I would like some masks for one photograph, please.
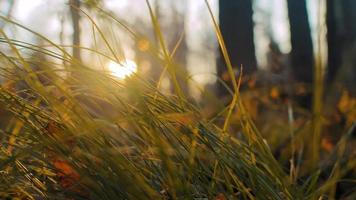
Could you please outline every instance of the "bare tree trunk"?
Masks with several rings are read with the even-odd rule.
[[[71,16],[72,19],[73,31],[72,39],[73,49],[72,48],[73,57],[79,61],[81,61],[80,44],[80,17],[79,13],[80,5],[80,0],[69,0]]]
[[[182,42],[180,42],[178,47],[175,52],[173,59],[174,59],[174,64],[176,64],[176,70],[177,80],[182,90],[185,94],[188,94],[188,84],[186,79],[188,75],[187,72],[186,65],[187,67],[187,53],[188,49],[186,41],[185,28],[185,18],[186,12],[187,2],[186,0],[182,0],[177,4],[182,4],[184,9],[178,10],[179,9],[176,4],[172,4],[173,8],[172,14],[173,12],[173,17],[172,30],[174,30],[174,34],[173,35],[171,43],[170,41],[169,48],[171,52],[176,46],[179,39]],[[173,83],[171,89],[173,92]]]
[[[356,0],[341,0],[342,6],[343,21],[344,23],[342,32],[344,40],[342,52],[342,68],[343,66],[342,75],[342,81],[345,87],[349,90],[356,96],[355,78],[356,80],[356,56],[355,58],[356,50],[356,23],[355,25],[356,17],[356,11],[355,13],[356,5]]]
[[[339,32],[339,28],[340,29],[338,25],[340,21],[340,16],[339,18],[336,14],[336,8],[338,5],[338,0],[327,0],[327,13],[326,17],[327,29],[327,33],[328,55],[328,62],[327,79],[327,83],[330,84],[334,81],[337,71],[340,66],[342,62],[342,52],[343,40]]]
[[[356,1],[352,0],[327,0],[327,31],[328,53],[328,61],[327,80],[327,84],[330,86],[336,81],[347,87],[351,91],[355,92],[354,85],[355,76],[356,72],[356,61],[355,57],[356,49],[356,24],[355,26],[356,14],[355,10],[356,8]]]
[[[311,34],[308,18],[307,9],[305,0],[287,0],[288,4],[288,12],[290,25],[291,39],[291,44],[292,48],[291,53],[291,60],[293,76],[297,82],[312,83],[313,81],[313,63],[314,65],[313,48]]]
[[[244,72],[243,70],[245,76],[251,74],[257,70],[257,66],[256,62],[254,42],[253,26],[253,19],[252,0],[219,0],[219,17],[220,27],[222,34],[225,41],[226,47],[231,60],[233,67],[238,68],[243,64]],[[220,52],[220,56],[217,60],[217,69],[219,77],[222,78],[226,72],[227,68],[223,57]],[[228,93],[222,83],[218,83],[217,90],[218,96],[226,96]],[[225,79],[229,85],[229,81]]]

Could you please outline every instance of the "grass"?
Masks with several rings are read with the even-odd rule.
[[[217,115],[212,117],[205,116],[199,104],[189,101],[176,80],[174,57],[175,49],[171,52],[167,49],[158,22],[147,0],[154,31],[159,41],[156,47],[153,42],[147,53],[154,55],[161,65],[163,73],[167,70],[174,84],[175,92],[171,94],[163,94],[159,89],[159,83],[152,83],[138,74],[120,82],[107,72],[95,70],[93,66],[74,60],[65,47],[54,43],[45,37],[7,18],[1,17],[7,24],[25,29],[44,41],[45,45],[31,44],[9,38],[5,32],[1,29],[0,44],[8,50],[1,51],[0,73],[5,82],[0,85],[0,103],[3,108],[0,137],[0,197],[10,199],[14,198],[23,199],[192,199],[196,198],[217,199],[322,199],[341,179],[348,172],[356,165],[355,161],[342,159],[350,133],[344,135],[335,149],[333,169],[327,179],[320,178],[320,174],[325,172],[322,167],[308,171],[304,177],[291,178],[291,174],[286,166],[277,161],[265,139],[260,134],[242,101],[239,90],[239,81],[235,79],[221,34],[213,16],[212,17],[219,43],[224,53],[233,85],[234,94],[230,105]],[[108,38],[90,15],[82,11],[93,26],[93,36],[95,44],[103,42],[107,49],[103,52],[96,47],[91,49],[78,47],[92,52],[95,56],[120,61]],[[111,20],[124,30],[137,41],[145,39],[144,35],[137,33],[119,19],[99,8],[94,9],[107,20]],[[240,117],[238,118],[239,130],[234,130],[231,125],[232,115],[237,112]],[[211,118],[224,118],[223,125]],[[51,60],[61,61],[66,67],[60,66]],[[355,198],[355,193],[351,193],[349,199]],[[236,132],[243,133],[239,137]]]

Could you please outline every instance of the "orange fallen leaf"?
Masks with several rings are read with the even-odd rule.
[[[225,196],[223,195],[225,194],[220,193],[216,196],[215,200],[226,200]]]
[[[270,92],[270,96],[272,99],[276,99],[280,96],[280,92],[278,88],[277,87],[273,87]]]
[[[52,163],[55,168],[57,175],[59,178],[60,185],[65,188],[68,188],[72,186],[78,181],[80,180],[80,176],[70,165],[67,161],[60,159],[55,159],[51,162],[54,162]]]
[[[321,147],[328,152],[331,152],[333,150],[334,146],[334,144],[329,140],[331,139],[326,138],[322,138],[321,143]]]

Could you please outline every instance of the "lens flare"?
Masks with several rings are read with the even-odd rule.
[[[114,61],[109,61],[108,66],[107,64],[108,69],[112,75],[120,79],[124,79],[128,77],[137,72],[137,65],[134,61],[130,60],[125,60],[124,62],[118,63]]]

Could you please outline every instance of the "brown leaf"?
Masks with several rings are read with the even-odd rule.
[[[215,200],[226,200],[226,196],[225,198],[224,194],[220,193],[215,197]]]
[[[57,174],[58,178],[59,176],[61,186],[65,188],[67,188],[73,186],[76,182],[80,180],[80,176],[70,165],[67,161],[60,159],[54,159],[53,162],[53,166],[55,167]]]
[[[328,152],[331,152],[333,150],[334,146],[334,145],[330,140],[329,138],[322,138],[321,143],[321,147]]]
[[[280,95],[280,92],[278,88],[277,87],[273,87],[270,92],[270,97],[273,99],[278,99]]]

